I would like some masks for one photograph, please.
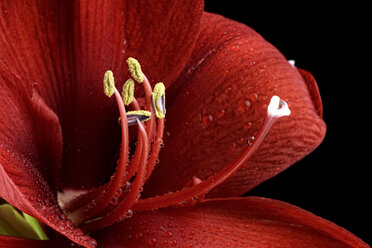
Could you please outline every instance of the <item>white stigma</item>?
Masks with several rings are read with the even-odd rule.
[[[273,96],[267,109],[267,114],[273,116],[279,117],[288,116],[292,113],[291,112],[289,108],[288,105],[285,101],[281,99],[277,96]]]
[[[292,65],[293,67],[297,67],[295,65],[295,60],[288,60],[288,63]]]

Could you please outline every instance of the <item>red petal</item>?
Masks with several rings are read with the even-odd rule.
[[[45,104],[35,91],[31,98],[17,76],[9,70],[5,70],[3,62],[0,66],[0,185],[0,197],[21,210],[35,217],[59,232],[67,236],[72,240],[87,247],[92,247],[92,239],[83,235],[81,231],[73,226],[59,207],[55,196],[56,190],[55,183],[58,173],[61,151],[61,133],[58,118]]]
[[[62,158],[62,132],[59,120],[55,113],[46,105],[44,101],[34,89],[32,94],[31,104],[29,105],[32,109],[29,117],[33,122],[33,135],[35,136],[36,144],[38,147],[40,160],[39,161],[42,166],[41,172],[48,171],[47,180],[48,184],[52,191],[56,194],[59,180],[59,175]]]
[[[15,248],[26,248],[24,247],[31,248],[51,248],[51,247],[55,248],[62,247],[60,248],[67,247],[67,243],[66,242],[56,241],[47,240],[43,241],[39,240],[35,240],[19,238],[15,237],[5,236],[0,235],[0,247]]]
[[[117,126],[117,110],[114,102],[107,99],[103,93],[102,80],[105,71],[109,69],[114,71],[117,84],[121,85],[129,77],[125,60],[127,56],[134,56],[142,63],[143,69],[151,79],[169,84],[177,77],[190,55],[198,34],[203,5],[201,0],[165,1],[90,1],[31,1],[26,4],[16,1],[0,2],[0,60],[20,78],[23,84],[29,88],[35,83],[40,85],[39,90],[41,96],[49,107],[56,112],[61,122],[64,138],[62,175],[65,186],[95,186],[111,173],[110,163],[114,161],[115,153],[119,146],[120,130]]]
[[[298,70],[302,76],[307,86],[314,105],[316,111],[320,118],[322,118],[323,114],[323,109],[320,95],[318,87],[316,82],[315,79],[311,73],[307,71],[302,69],[298,69]]]
[[[74,44],[76,75],[76,84],[72,109],[69,109],[71,118],[63,127],[64,135],[63,177],[65,186],[83,186],[91,187],[103,182],[112,172],[111,162],[115,162],[115,156],[119,146],[120,130],[117,124],[118,112],[114,101],[107,99],[102,90],[102,79],[105,71],[109,69],[113,71],[118,87],[124,83],[129,76],[125,61],[128,56],[134,57],[140,61],[143,70],[149,78],[158,81],[162,80],[168,84],[174,80],[180,72],[190,55],[192,47],[196,40],[202,11],[202,1],[198,0],[168,1],[102,1],[89,1],[78,1],[74,11]]]
[[[290,65],[280,52],[250,28],[246,26],[216,15],[206,13],[203,17],[201,33],[190,61],[181,75],[171,88],[165,133],[165,146],[160,155],[160,163],[146,188],[148,194],[156,195],[180,189],[195,176],[203,180],[218,171],[236,158],[247,145],[246,141],[250,136],[255,136],[266,115],[266,108],[272,96],[276,95],[287,101],[292,112],[290,117],[282,118],[275,124],[262,145],[245,167],[223,184],[211,192],[208,196],[234,196],[243,194],[254,187],[277,174],[308,154],[320,144],[325,134],[325,124],[318,114],[320,98],[312,99],[316,95],[313,87],[310,94],[309,89],[297,69]]]
[[[349,247],[370,247],[345,229],[292,205],[271,199],[249,197],[247,198],[236,198],[216,200],[211,200],[189,208],[170,208],[152,212],[135,213],[133,217],[106,229],[98,234],[98,244],[109,247],[144,247],[148,246],[171,247],[273,247]]]

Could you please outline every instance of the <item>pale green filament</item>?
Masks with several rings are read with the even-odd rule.
[[[129,66],[129,71],[134,79],[139,83],[141,83],[145,80],[144,79],[140,64],[139,63],[137,60],[131,57],[130,56],[127,60],[128,68]]]
[[[152,95],[153,107],[155,111],[156,116],[159,118],[165,118],[166,109],[165,108],[165,87],[163,83],[161,82],[160,82],[155,85]]]
[[[110,97],[114,94],[115,90],[115,84],[113,75],[112,71],[108,70],[104,75],[103,86],[104,84],[104,93],[109,97]]]
[[[132,79],[128,79],[123,86],[122,91],[122,96],[124,104],[128,106],[133,100],[134,96],[134,81]]]

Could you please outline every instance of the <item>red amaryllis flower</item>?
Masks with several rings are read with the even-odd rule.
[[[310,152],[322,141],[325,132],[321,102],[316,83],[310,73],[293,67],[278,51],[250,28],[219,16],[203,12],[203,4],[200,0],[168,1],[11,1],[0,2],[0,196],[18,209],[35,217],[47,226],[51,241],[41,241],[0,235],[0,245],[7,247],[64,247],[77,244],[87,247],[127,247],[159,246],[182,247],[305,247],[369,247],[365,243],[342,228],[291,205],[274,200],[254,197],[238,198],[245,192],[280,172]],[[70,200],[65,195],[76,190],[82,194]],[[106,94],[115,98],[116,102],[103,94],[102,83],[103,75]],[[114,77],[118,90],[124,85],[123,98],[114,86]],[[165,87],[167,91],[167,111],[165,124]],[[287,112],[287,102],[292,113]]]

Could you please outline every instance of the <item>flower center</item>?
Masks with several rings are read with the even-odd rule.
[[[144,185],[151,175],[157,163],[160,150],[163,144],[164,120],[166,111],[165,106],[165,88],[163,83],[159,83],[152,89],[148,79],[142,71],[137,59],[129,58],[127,62],[132,78],[143,86],[145,94],[145,110],[142,110],[134,95],[134,88],[135,82],[129,78],[123,87],[122,94],[116,89],[112,71],[107,71],[104,76],[104,92],[108,97],[115,96],[120,115],[119,122],[121,126],[121,141],[120,154],[115,172],[106,184],[79,196],[65,205],[64,209],[71,220],[85,231],[94,231],[131,217],[135,212],[151,210],[172,206],[186,206],[193,205],[203,200],[206,194],[215,187],[222,183],[242,167],[251,157],[260,145],[274,123],[278,118],[290,115],[290,111],[285,101],[276,96],[272,97],[271,101],[267,109],[267,114],[264,124],[254,138],[249,138],[248,146],[236,160],[222,169],[214,175],[203,181],[195,177],[181,190],[173,193],[146,199],[141,199],[141,193]],[[132,125],[136,125],[138,130],[135,151],[129,156],[129,134],[128,127]],[[129,104],[135,111],[125,111]]]

